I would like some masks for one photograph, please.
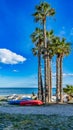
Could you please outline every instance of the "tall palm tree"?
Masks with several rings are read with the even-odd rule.
[[[59,98],[60,94],[59,96],[60,92],[60,86],[59,88],[60,84],[60,47],[59,49],[60,42],[60,38],[55,36],[52,40],[53,40],[53,44],[55,49],[55,54],[57,55],[56,62],[56,102],[58,102]]]
[[[33,44],[34,42],[36,47],[32,49],[35,56],[36,54],[38,58],[38,98],[43,101],[44,100],[43,93],[43,87],[42,78],[41,65],[41,48],[43,43],[43,39],[42,30],[38,28],[37,29],[36,27],[35,32],[33,32],[31,36]]]
[[[54,36],[53,31],[52,29],[51,31],[47,32],[49,31],[46,32],[47,42],[47,55],[48,53],[47,62],[47,70],[48,84],[48,98],[49,102],[51,102],[52,94],[52,75],[51,62],[52,58],[54,55],[54,48],[52,40]]]
[[[46,39],[46,20],[47,16],[53,16],[55,14],[55,10],[52,8],[51,7],[47,2],[44,2],[42,3],[41,4],[36,6],[35,9],[36,10],[34,14],[33,15],[35,19],[36,22],[40,21],[43,26],[43,30],[44,42],[44,47],[46,51],[47,46]],[[45,81],[44,80],[45,84],[44,82],[45,86],[45,103],[48,103],[48,88],[47,75],[47,55],[46,57],[47,53],[45,50],[44,66],[44,69]]]
[[[38,99],[44,101],[43,92],[43,85],[42,78],[41,65],[41,55],[38,47],[34,47],[36,48],[32,48],[32,51],[34,55],[38,57]]]
[[[60,42],[61,45],[60,50],[60,102],[63,102],[62,95],[63,88],[62,87],[62,74],[63,76],[62,71],[62,67],[63,69],[62,65],[63,59],[66,54],[66,56],[69,55],[70,51],[70,43],[66,42],[66,39],[62,38],[62,40]]]
[[[55,49],[56,56],[57,54],[56,65],[56,101],[59,102],[59,99],[62,103],[62,90],[63,92],[62,83],[62,74],[63,76],[62,71],[62,67],[63,69],[62,65],[63,59],[64,56],[69,54],[70,52],[70,45],[68,42],[67,44],[64,38],[60,39],[61,38],[57,37],[55,39],[55,43],[54,41],[55,45],[56,48]]]
[[[49,30],[51,31],[46,31],[46,35],[47,47],[48,48],[44,49],[42,45],[42,52],[43,58],[44,56],[45,50],[46,50],[47,54],[47,76],[48,90],[48,102],[50,103],[51,102],[52,92],[52,75],[51,62],[53,55],[54,57],[55,48],[54,48],[52,40],[54,36],[53,31],[54,30]]]

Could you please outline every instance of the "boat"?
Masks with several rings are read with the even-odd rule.
[[[19,100],[17,99],[10,100],[9,99],[8,104],[15,105],[19,105],[21,103],[19,102],[26,101],[32,100],[32,98],[26,97],[23,98]]]
[[[27,101],[22,101],[20,102],[20,106],[32,106],[39,105],[43,105],[43,102],[40,100],[25,100]]]

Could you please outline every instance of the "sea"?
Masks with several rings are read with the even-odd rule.
[[[0,97],[2,95],[6,95],[19,94],[33,94],[31,93],[37,94],[38,92],[38,88],[0,88]],[[52,95],[55,95],[56,93],[56,88],[52,88]]]

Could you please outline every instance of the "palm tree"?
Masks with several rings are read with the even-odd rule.
[[[41,55],[38,47],[34,47],[36,48],[32,48],[32,51],[34,55],[38,57],[38,99],[43,101],[44,100],[43,93],[43,84],[42,79],[41,66]]]
[[[46,32],[47,42],[47,52],[48,56],[47,61],[47,70],[48,84],[48,98],[49,102],[51,102],[52,92],[52,75],[51,62],[52,58],[54,55],[54,48],[52,40],[54,36],[53,34],[53,30],[49,31],[48,33],[48,31]]]
[[[56,100],[58,103],[59,95],[59,90],[60,92],[59,88],[60,76],[60,72],[59,74],[60,70],[59,72],[60,68],[58,67],[60,67],[59,62],[60,64],[59,56],[58,52],[57,54],[59,42],[59,37],[54,36],[52,39],[53,47],[54,56],[55,55],[57,55],[56,62]]]
[[[33,32],[31,36],[33,42],[33,44],[34,42],[36,47],[32,49],[34,55],[37,55],[38,59],[38,98],[43,101],[44,100],[43,93],[43,86],[42,79],[41,66],[41,49],[43,42],[43,36],[42,38],[43,34],[42,36],[42,30],[38,28],[37,29],[36,27],[35,32]]]
[[[65,39],[63,38],[61,39],[58,37],[55,38],[55,44],[56,48],[55,51],[57,52],[55,52],[57,56],[56,63],[56,101],[58,102],[60,98],[61,103],[62,101],[62,90],[63,92],[62,83],[62,67],[63,69],[62,65],[63,59],[64,56],[69,54],[70,52],[70,44],[65,42]]]
[[[69,55],[70,51],[70,43],[66,42],[66,41],[63,37],[60,43],[61,44],[60,51],[60,102],[64,101],[62,99],[62,90],[63,92],[62,83],[62,69],[63,67],[62,66],[63,58],[66,54],[66,56]]]
[[[54,38],[53,30],[49,30],[51,31],[46,31],[47,47],[47,50],[46,48],[47,54],[47,75],[48,89],[48,102],[50,103],[51,102],[52,92],[52,75],[51,62],[52,58],[54,55],[55,49],[52,42],[53,36]],[[44,49],[42,45],[42,54],[44,58],[45,49]]]
[[[63,91],[69,95],[72,95],[73,97],[73,85],[66,85],[66,88],[63,88]]]
[[[47,2],[44,2],[42,3],[41,4],[36,6],[35,9],[36,10],[34,14],[33,15],[35,19],[36,22],[40,21],[43,26],[43,31],[44,43],[44,47],[46,51],[47,46],[46,39],[46,20],[47,16],[53,16],[55,14],[55,10],[52,8],[50,6]],[[45,50],[44,66],[44,71],[45,75],[44,73],[45,77],[45,82],[44,80],[45,84],[44,82],[45,86],[45,103],[48,103],[48,88],[47,75],[47,55],[46,57],[47,53]]]

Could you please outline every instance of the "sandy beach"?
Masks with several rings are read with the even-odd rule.
[[[18,98],[25,97],[30,97],[33,95],[25,94],[27,95],[20,94],[22,95],[12,95],[8,97],[4,96],[0,96],[0,112],[3,113],[7,113],[14,114],[12,113],[17,114],[39,114],[50,115],[57,114],[61,115],[65,116],[63,115],[68,116],[72,116],[73,114],[73,104],[66,104],[68,103],[61,104],[57,104],[52,102],[51,104],[39,106],[21,106],[17,105],[19,106],[15,105],[12,105],[8,104],[7,100],[12,99],[9,97],[13,97],[14,96],[14,97],[20,99]],[[55,99],[54,95],[53,98],[54,99]]]
[[[1,130],[24,130],[22,129],[29,130],[59,130],[57,129],[61,130],[64,129],[69,130],[73,130],[73,104],[69,104],[65,103],[61,104],[52,103],[47,105],[37,106],[27,106],[11,105],[7,103],[9,102],[5,101],[0,101],[0,117],[1,121],[0,122],[0,126]]]

